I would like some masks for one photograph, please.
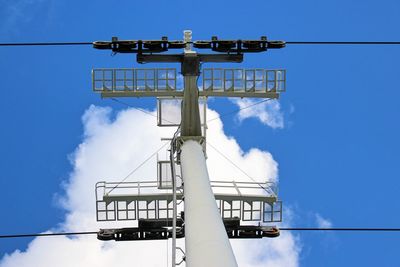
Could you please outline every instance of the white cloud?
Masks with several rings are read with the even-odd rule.
[[[239,267],[295,267],[299,266],[299,256],[300,250],[299,245],[299,241],[293,234],[286,232],[282,232],[279,238],[272,239],[250,240],[234,240],[232,242]]]
[[[320,214],[316,213],[315,215],[315,219],[318,227],[321,228],[330,228],[332,227],[332,223],[331,221],[327,219],[322,217]]]
[[[267,181],[276,182],[278,178],[278,164],[269,152],[264,151],[254,148],[246,153],[242,151],[236,140],[232,137],[226,136],[223,132],[223,126],[222,121],[218,119],[208,125],[209,129],[207,131],[207,141],[225,155],[228,155],[230,160],[237,165],[251,177],[255,179],[259,182],[263,182]],[[211,178],[211,180],[226,180],[230,181],[234,180],[239,181],[251,181],[248,177],[239,171],[231,164],[219,154],[217,153],[210,147],[207,151],[208,158],[207,162]],[[207,118],[217,118],[219,114],[214,111],[208,109]]]
[[[133,226],[131,222],[95,222],[94,184],[98,181],[119,181],[161,146],[160,137],[170,137],[175,129],[156,126],[156,119],[137,110],[130,109],[119,112],[112,120],[112,109],[92,106],[83,115],[84,139],[70,158],[74,169],[65,185],[65,196],[62,201],[66,214],[65,221],[52,231],[93,231],[93,229]],[[172,247],[165,241],[118,242],[111,241],[105,242],[98,241],[94,236],[80,236],[72,238],[59,236],[35,238],[29,245],[26,251],[16,251],[3,257],[0,262],[0,267],[31,266],[51,267],[56,266],[105,266],[165,266],[168,257],[167,246]],[[256,240],[236,240],[232,242],[240,266],[295,267],[299,265],[299,243],[296,237],[288,232],[284,232],[279,238]],[[209,125],[208,140],[250,175],[259,181],[277,181],[278,173],[278,166],[270,153],[253,148],[248,152],[243,152],[235,139],[224,134],[222,122],[218,120]],[[231,164],[221,157],[212,149],[208,149],[208,164],[211,180],[244,180],[249,178],[233,168]],[[128,181],[156,179],[156,159],[154,158],[129,177]],[[209,110],[210,117],[217,117],[216,112]],[[183,240],[179,240],[178,245],[183,246]]]
[[[244,98],[240,99],[231,100],[241,109],[237,116],[240,122],[246,119],[251,118],[255,118],[259,120],[263,124],[275,129],[278,128],[284,128],[284,117],[280,107],[280,103],[276,100],[272,100],[266,101],[256,105],[258,101],[253,99]]]

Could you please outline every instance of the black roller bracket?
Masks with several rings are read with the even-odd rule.
[[[112,240],[119,241],[156,240],[162,240],[172,238],[172,220],[160,219],[139,219],[138,227],[132,228],[106,229],[101,229],[97,234],[97,239],[104,241],[108,241]],[[250,239],[267,237],[270,238],[278,237],[280,233],[279,229],[275,226],[262,226],[240,225],[240,218],[232,218],[223,220],[229,239]],[[184,238],[184,222],[182,218],[177,218],[176,238]]]
[[[220,40],[215,35],[209,40],[202,40],[192,42],[194,48],[201,49],[208,49],[217,53],[209,54],[186,53],[176,54],[163,53],[173,49],[183,49],[187,44],[183,41],[177,40],[169,41],[167,37],[162,37],[161,40],[119,40],[118,37],[112,37],[111,42],[101,41],[97,41],[93,43],[93,47],[97,49],[108,49],[113,51],[113,53],[137,53],[137,63],[174,63],[181,63],[181,73],[185,76],[200,76],[200,62],[211,62],[218,63],[227,62],[238,63],[243,62],[243,53],[253,53],[267,51],[268,48],[274,49],[285,47],[285,42],[281,41],[268,41],[267,37],[263,36],[258,40]]]
[[[162,37],[161,40],[119,40],[118,37],[112,37],[111,42],[103,41],[97,41],[93,43],[93,47],[97,49],[107,49],[111,50],[115,53],[130,53],[145,54],[162,53],[172,49],[181,49],[185,48],[186,44],[185,42],[178,40],[169,41],[167,37]],[[199,49],[208,49],[214,52],[228,54],[234,54],[253,53],[267,51],[267,49],[277,49],[285,47],[285,41],[268,41],[266,36],[262,36],[259,40],[221,40],[214,36],[209,40],[201,40],[193,42],[193,47]]]

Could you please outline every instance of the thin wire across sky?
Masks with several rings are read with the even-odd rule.
[[[400,41],[285,41],[285,45],[400,45]],[[80,46],[93,45],[93,42],[16,42],[12,43],[0,43],[0,46],[8,47],[19,46]]]
[[[400,228],[348,228],[350,227],[344,228],[318,228],[296,227],[284,227],[278,229],[281,231],[305,231],[309,232],[316,231],[325,231],[346,232],[400,232]],[[0,239],[13,238],[41,237],[61,236],[84,235],[93,235],[98,233],[98,231],[83,231],[79,232],[66,232],[44,233],[18,234],[8,235],[0,235]]]

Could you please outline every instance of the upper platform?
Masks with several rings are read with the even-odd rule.
[[[102,97],[183,97],[183,76],[177,73],[176,69],[170,68],[140,69],[129,68],[107,69],[92,69],[92,87],[95,92],[100,92]],[[272,98],[279,98],[279,94],[286,91],[286,70],[246,69],[231,68],[233,69],[210,68],[203,69],[198,82],[199,96],[207,97],[212,96],[235,97]]]

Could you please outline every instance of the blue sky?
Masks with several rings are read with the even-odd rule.
[[[399,46],[289,46],[285,49],[247,56],[242,67],[281,68],[287,69],[287,92],[281,95],[280,102],[285,124],[284,129],[271,129],[254,118],[240,122],[232,115],[223,118],[225,132],[234,137],[245,151],[253,147],[269,151],[279,164],[280,196],[293,213],[293,226],[315,226],[317,213],[337,227],[399,227],[400,160],[399,89]],[[194,39],[205,39],[215,35],[225,38],[256,38],[265,34],[271,39],[291,41],[352,41],[400,41],[399,22],[400,2],[387,0],[379,1],[254,1],[250,4],[240,1],[156,1],[146,2],[118,1],[118,4],[102,1],[0,0],[0,42],[90,41],[109,40],[113,35],[125,39],[155,39],[165,35],[172,39],[181,39],[183,29],[192,29]],[[138,66],[132,55],[119,55],[111,57],[109,51],[97,51],[89,47],[1,47],[0,52],[1,93],[0,116],[1,120],[0,143],[2,154],[0,162],[0,178],[2,213],[0,233],[9,234],[45,231],[64,221],[65,212],[57,205],[56,197],[64,194],[62,185],[68,178],[72,168],[68,158],[84,138],[81,117],[91,104],[111,107],[116,111],[126,108],[109,100],[103,100],[91,91],[91,79],[90,72],[93,67],[127,67]],[[301,233],[300,266],[338,266],[342,265],[385,266],[397,266],[400,235],[388,233]],[[24,250],[30,240],[25,239],[0,240],[0,256],[18,249]],[[223,113],[238,108],[231,102],[222,98],[210,102],[211,108]],[[154,109],[155,99],[133,99],[125,101],[138,107]]]

